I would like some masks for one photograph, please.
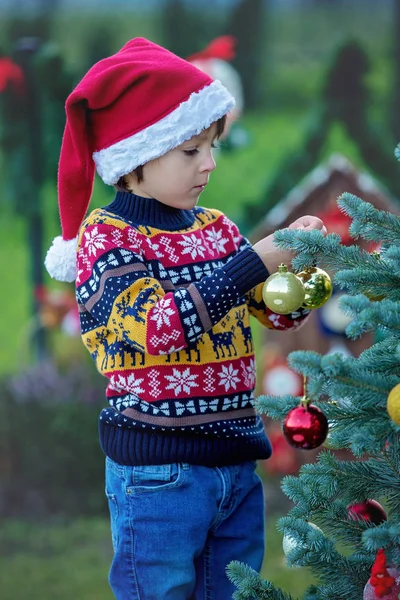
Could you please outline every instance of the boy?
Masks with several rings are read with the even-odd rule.
[[[110,509],[114,555],[109,581],[117,599],[165,600],[208,599],[226,600],[234,591],[224,572],[231,559],[241,560],[259,570],[264,548],[262,483],[254,472],[256,460],[270,457],[271,449],[262,424],[253,407],[255,371],[249,312],[270,328],[291,329],[305,319],[305,311],[279,317],[268,312],[261,298],[262,283],[280,262],[289,262],[292,255],[277,251],[270,236],[251,247],[232,222],[219,211],[197,207],[197,201],[215,167],[212,151],[213,142],[222,134],[226,115],[235,103],[225,88],[200,70],[153,43],[142,38],[131,40],[116,54],[99,62],[88,72],[66,101],[67,122],[61,151],[59,171],[59,206],[64,237],[56,239],[46,258],[46,267],[55,278],[76,281],[83,340],[101,373],[109,379],[106,395],[110,405],[101,412],[99,423],[100,441],[106,457],[106,491]],[[95,166],[105,183],[118,186],[116,196],[109,206],[93,211],[81,226],[90,200]],[[322,229],[321,220],[306,216],[290,226]]]

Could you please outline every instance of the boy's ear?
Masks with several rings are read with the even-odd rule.
[[[138,184],[139,183],[137,175],[137,174],[133,171],[123,176],[122,179],[124,185],[128,191],[132,191],[133,186]]]

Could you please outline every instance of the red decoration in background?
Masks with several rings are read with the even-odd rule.
[[[318,214],[318,215],[323,221],[328,233],[337,233],[341,238],[343,245],[350,245],[354,243],[354,239],[350,235],[349,230],[352,220],[350,217],[340,210],[335,200],[326,210]],[[366,250],[370,252],[379,250],[380,243],[374,242],[369,242]]]
[[[25,89],[25,81],[23,72],[21,68],[8,57],[0,57],[0,93],[4,92],[8,86],[12,86],[16,92],[20,94],[24,93]]]
[[[226,35],[215,38],[205,49],[186,58],[189,62],[201,60],[215,59],[215,58],[227,61],[231,61],[235,58],[236,54],[235,50],[236,40],[235,36]]]
[[[261,462],[265,472],[271,475],[280,475],[297,474],[300,466],[299,455],[291,446],[289,446],[282,432],[279,424],[273,423],[267,427],[267,432],[272,448],[272,454],[269,459]]]
[[[383,598],[386,600],[398,600],[400,597],[400,582],[399,571],[396,569],[386,567],[386,557],[383,549],[379,549],[376,556],[375,562],[371,570],[371,576],[364,589],[363,600],[375,600],[378,598]]]
[[[319,216],[323,220],[324,224],[327,229],[328,233],[337,233],[342,238],[342,244],[347,245],[354,243],[349,233],[349,228],[352,222],[351,218],[340,210],[336,202],[331,205],[331,207],[324,211]]]
[[[300,449],[309,450],[314,449],[321,445],[326,439],[328,432],[328,422],[322,410],[312,404],[306,405],[302,404],[290,411],[285,418],[283,426],[283,432],[288,443],[293,446]]]
[[[383,522],[387,520],[387,516],[385,511],[381,505],[377,501],[373,500],[367,500],[360,503],[353,504],[348,507],[348,513],[349,517],[353,519],[360,518],[367,520],[376,525],[378,525]]]
[[[283,356],[275,355],[272,352],[265,357],[265,369],[262,382],[262,391],[264,394],[281,396],[287,395],[300,396],[303,392],[303,381],[301,376],[289,367],[286,360]]]

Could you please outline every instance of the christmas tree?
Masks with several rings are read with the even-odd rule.
[[[280,248],[291,249],[297,254],[292,266],[295,273],[315,264],[333,274],[334,285],[345,291],[340,307],[352,317],[345,334],[354,339],[368,332],[374,332],[374,343],[357,358],[335,353],[323,356],[313,352],[299,351],[289,354],[289,366],[305,378],[304,398],[264,396],[258,398],[256,407],[259,413],[284,422],[284,433],[290,444],[305,448],[315,447],[324,441],[324,418],[328,420],[329,432],[316,462],[304,465],[297,476],[286,476],[282,483],[283,492],[294,502],[288,515],[279,519],[277,527],[283,535],[283,550],[289,567],[306,566],[312,570],[317,583],[305,592],[304,600],[400,600],[400,217],[377,209],[351,194],[345,192],[338,200],[339,207],[353,220],[349,230],[354,240],[360,238],[376,245],[379,251],[369,252],[358,245],[343,246],[337,234],[322,235],[318,230],[312,232],[281,230],[274,235]],[[292,596],[279,589],[242,563],[235,562],[228,565],[228,575],[236,585],[235,600],[293,600]],[[312,408],[322,419],[303,421],[303,446],[290,429],[285,431],[290,415],[299,409],[306,413]],[[345,449],[349,459],[340,460],[334,451]]]

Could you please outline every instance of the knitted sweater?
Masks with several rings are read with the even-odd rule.
[[[297,327],[307,315],[306,310],[283,316],[269,312],[262,300],[261,290],[268,273],[262,261],[231,221],[219,211],[197,207],[192,210],[173,209],[154,200],[119,191],[110,206],[93,211],[82,225],[78,242],[77,296],[83,341],[91,354],[99,371],[108,378],[106,395],[110,406],[102,410],[99,421],[100,442],[106,455],[120,464],[132,465],[180,462],[215,466],[270,457],[271,448],[261,420],[254,411],[255,364],[249,314],[255,315],[266,327],[285,330]]]

